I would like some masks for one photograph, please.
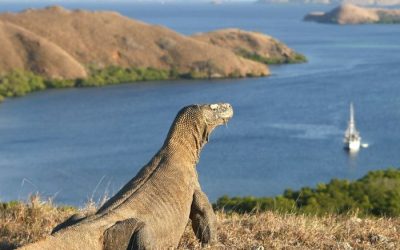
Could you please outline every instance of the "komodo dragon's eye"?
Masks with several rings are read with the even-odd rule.
[[[218,106],[220,105],[216,104],[211,104],[210,107],[213,111],[214,110],[218,109]]]

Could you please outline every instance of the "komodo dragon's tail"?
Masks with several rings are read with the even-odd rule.
[[[49,235],[44,239],[17,249],[21,250],[83,250],[88,249],[98,250],[102,249],[102,245],[101,238],[97,230],[90,231],[86,229],[87,230],[67,230],[58,234],[54,235]]]
[[[23,246],[17,249],[20,250],[70,250],[97,249],[101,249],[100,246],[97,248],[92,248],[92,244],[88,243],[87,245],[86,242],[86,238],[84,241],[83,239],[79,240],[68,238],[62,238],[53,236],[49,236],[44,239],[34,243]],[[99,245],[98,243],[95,245]]]
[[[51,235],[44,239],[35,243],[24,246],[17,249],[24,250],[99,250],[124,250],[141,243],[137,236],[136,232],[143,228],[144,223],[132,218],[123,221],[119,221],[104,230],[100,230],[93,224],[85,227],[85,228],[80,227],[72,229],[68,228],[53,235]],[[92,225],[94,228],[90,228]]]

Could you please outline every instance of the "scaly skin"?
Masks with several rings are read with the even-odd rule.
[[[210,134],[217,126],[227,123],[234,113],[230,104],[188,105],[180,111],[171,127],[163,146],[147,165],[113,197],[107,202],[94,214],[87,217],[76,215],[55,228],[52,235],[39,242],[22,247],[22,249],[103,249],[107,250],[144,249],[165,249],[171,247],[177,247],[190,217],[195,234],[203,244],[212,244],[217,241],[216,222],[215,215],[206,195],[202,192],[198,179],[196,168],[200,153]]]

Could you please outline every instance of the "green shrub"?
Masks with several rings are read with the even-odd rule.
[[[51,88],[85,87],[92,87],[139,81],[149,81],[156,80],[177,79],[184,78],[189,79],[206,78],[211,77],[211,73],[218,70],[212,62],[205,62],[204,65],[199,65],[207,68],[201,69],[195,69],[186,73],[179,72],[177,68],[173,67],[169,70],[164,69],[146,68],[124,68],[117,66],[110,66],[103,68],[96,68],[92,66],[87,67],[90,72],[88,77],[83,79],[46,79],[32,72],[20,70],[13,70],[0,76],[0,102],[7,97],[13,97],[22,96],[30,92]]]
[[[10,201],[8,202],[0,202],[0,211],[9,209],[20,205],[23,202],[17,201]]]
[[[157,80],[165,80],[169,78],[169,71],[167,70],[159,70],[152,68],[148,68],[142,69],[144,68],[139,68],[138,71],[140,72],[139,77],[140,75],[140,80],[144,81]]]
[[[249,51],[244,49],[236,50],[236,54],[245,58],[251,60],[263,63],[268,65],[281,64],[302,63],[307,61],[306,57],[304,55],[297,53],[294,54],[293,58],[291,57],[286,57],[282,56],[278,57],[265,57],[257,53]]]
[[[289,63],[300,63],[307,62],[307,58],[303,55],[299,53],[295,53],[294,59],[290,60]]]
[[[84,79],[46,79],[32,72],[20,70],[13,70],[0,76],[0,102],[6,97],[13,97],[22,96],[30,92],[41,90],[48,88],[86,87],[102,86],[106,85],[137,81],[160,80],[170,79],[171,75],[175,78],[179,78],[179,74],[176,70],[172,71],[152,68],[123,68],[116,66],[110,66],[102,69],[96,69],[90,68],[90,73],[88,77]]]
[[[179,75],[181,75],[179,71],[176,67],[172,66],[169,72],[169,78],[172,79],[177,79],[182,77]]]
[[[138,81],[161,80],[165,80],[170,78],[170,71],[166,70],[150,68],[123,68],[116,66],[110,66],[105,68],[99,69],[91,69],[90,75],[85,79],[80,79],[76,81],[76,86],[81,87],[89,87],[109,85],[114,84],[131,82]]]
[[[196,70],[191,70],[188,72],[180,74],[180,77],[178,78],[187,79],[197,79],[210,78],[210,77],[207,72],[204,72]]]
[[[375,23],[391,24],[395,24],[400,23],[400,19],[399,17],[395,15],[385,14],[381,14],[379,20]]]
[[[41,90],[46,88],[43,77],[34,74],[34,73],[21,70],[13,70],[9,72],[0,76],[0,95],[4,97],[9,97],[22,96],[30,92]]]
[[[74,87],[76,82],[75,80],[59,79],[48,79],[44,81],[47,88],[65,88]]]
[[[372,171],[362,178],[355,181],[332,179],[328,184],[319,184],[314,188],[304,187],[297,191],[287,189],[282,196],[257,198],[253,197],[236,197],[230,198],[226,196],[221,197],[214,206],[217,209],[221,209],[243,213],[244,212],[263,211],[268,210],[288,212],[293,212],[305,214],[322,215],[327,213],[334,214],[358,213],[362,215],[389,216],[400,216],[400,169],[389,168],[391,169]]]

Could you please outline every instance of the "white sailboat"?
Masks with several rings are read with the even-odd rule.
[[[361,138],[359,133],[357,130],[355,125],[354,112],[353,104],[351,102],[350,107],[350,118],[348,124],[348,126],[346,130],[344,140],[346,150],[347,149],[350,151],[357,151],[360,149],[361,143]]]

